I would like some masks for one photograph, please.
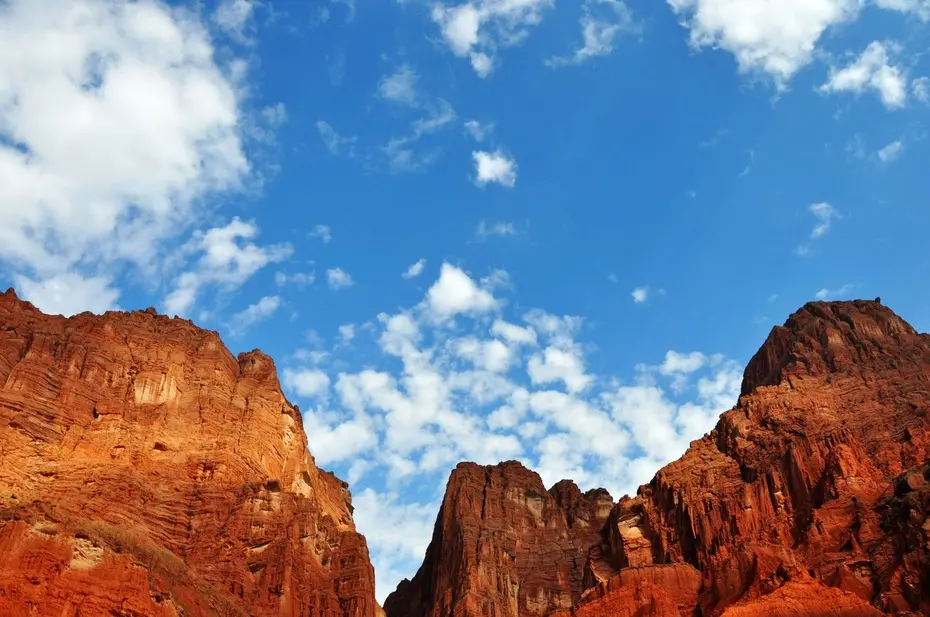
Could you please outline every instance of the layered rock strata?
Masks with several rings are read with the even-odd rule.
[[[155,311],[79,315],[69,319],[44,315],[9,290],[0,300],[0,615],[251,616],[374,617],[381,612],[374,599],[374,575],[364,538],[355,531],[348,485],[318,468],[309,453],[299,410],[283,397],[272,360],[258,351],[232,356],[215,332],[203,331],[185,320],[156,315]]]

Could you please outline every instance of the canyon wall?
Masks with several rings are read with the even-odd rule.
[[[383,614],[374,597],[374,575],[364,538],[355,531],[348,485],[313,464],[299,410],[283,397],[272,359],[257,351],[232,356],[215,332],[203,331],[185,320],[158,315],[153,311],[79,315],[69,319],[43,314],[9,290],[0,300],[0,615],[251,616],[372,617]]]
[[[746,368],[738,405],[721,417],[715,429],[661,471],[633,497],[624,497],[614,506],[596,535],[606,494],[595,491],[577,501],[585,515],[576,520],[555,498],[566,482],[546,493],[534,474],[508,463],[491,469],[462,465],[453,474],[424,564],[412,581],[404,581],[385,604],[388,617],[521,617],[555,615],[564,617],[814,615],[930,614],[930,340],[878,302],[809,303],[773,331]],[[482,486],[494,505],[487,509],[478,494]]]

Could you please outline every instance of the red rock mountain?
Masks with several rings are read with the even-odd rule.
[[[248,616],[373,617],[382,614],[374,599],[374,575],[364,538],[354,530],[348,485],[316,466],[308,450],[299,410],[283,397],[272,360],[256,351],[233,357],[215,333],[152,312],[84,314],[68,319],[46,316],[10,292],[0,295],[0,614],[4,616]]]
[[[769,615],[857,616],[930,614],[930,336],[921,334],[878,302],[809,303],[774,331],[746,368],[740,400],[705,438],[695,441],[681,459],[665,467],[632,498],[625,497],[607,512],[608,496],[601,490],[582,495],[572,483],[562,482],[546,492],[537,476],[512,462],[489,468],[462,464],[452,474],[424,564],[412,581],[404,581],[384,604],[388,617],[674,617],[688,615],[738,617]]]

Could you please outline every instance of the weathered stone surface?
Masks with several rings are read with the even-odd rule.
[[[515,461],[484,468],[471,463],[460,464],[452,473],[424,564],[412,581],[403,581],[385,603],[385,612],[393,617],[514,617],[527,615],[544,616],[560,609],[570,609],[584,590],[584,567],[589,547],[597,543],[604,523],[613,503],[609,494],[601,489],[583,494],[573,482],[563,481],[546,490],[539,476]]]
[[[739,404],[722,416],[715,429],[663,470],[633,498],[624,498],[612,509],[599,540],[592,544],[585,564],[584,587],[598,590],[575,600],[575,616],[668,615],[675,608],[683,614],[720,615],[871,615],[877,612],[930,614],[930,471],[930,340],[878,302],[809,303],[773,332],[746,368]],[[493,598],[498,579],[479,576],[448,533],[457,531],[463,511],[448,494],[437,529],[427,561],[412,583],[399,587],[396,598],[417,598],[417,603],[386,606],[389,617],[500,615],[538,615],[521,605],[473,603],[474,598]],[[669,595],[678,585],[631,578],[629,572],[674,564],[691,567],[702,579],[690,609]],[[487,527],[521,530],[521,509],[510,509]],[[503,563],[506,555],[488,551],[482,563]],[[522,579],[508,578],[508,585],[519,585]],[[566,610],[556,601],[549,610]],[[407,613],[394,607],[417,607]]]
[[[344,617],[372,617],[381,612],[374,599],[374,577],[364,538],[354,531],[348,486],[317,467],[309,453],[299,410],[284,399],[272,360],[257,351],[233,357],[214,332],[202,331],[185,320],[156,315],[154,311],[79,315],[70,319],[44,315],[9,291],[0,300],[0,615],[226,615]]]

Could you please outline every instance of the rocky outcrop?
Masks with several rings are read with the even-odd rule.
[[[596,543],[613,504],[612,497],[603,489],[583,494],[573,482],[560,482],[547,491],[538,475],[515,461],[484,468],[471,463],[462,463],[452,472],[424,564],[412,581],[405,580],[385,602],[386,614],[398,617],[420,617],[473,616],[492,617],[543,616],[572,606],[584,591],[584,567],[589,547]]]
[[[283,397],[272,360],[256,350],[234,358],[214,332],[203,331],[185,320],[156,315],[155,311],[79,315],[69,319],[44,315],[10,290],[0,300],[0,615],[181,615],[373,617],[381,612],[374,599],[374,576],[364,538],[355,532],[348,485],[316,467],[308,451],[299,411]]]
[[[878,302],[809,303],[774,330],[746,368],[739,404],[721,417],[715,429],[663,470],[633,498],[625,497],[613,508],[598,539],[589,546],[583,578],[586,590],[567,608],[557,603],[548,606],[578,617],[636,615],[817,615],[930,614],[930,524],[928,502],[930,447],[930,340]],[[388,617],[508,615],[544,615],[548,613],[502,601],[490,612],[472,599],[496,597],[500,579],[475,576],[448,534],[458,528],[459,510],[448,493],[426,561],[414,581],[399,588],[396,597],[418,597],[415,610],[406,613],[387,604]],[[484,553],[482,563],[504,563],[504,553]],[[521,527],[511,519],[494,520],[493,529]],[[510,577],[506,583],[519,590],[524,579]]]

